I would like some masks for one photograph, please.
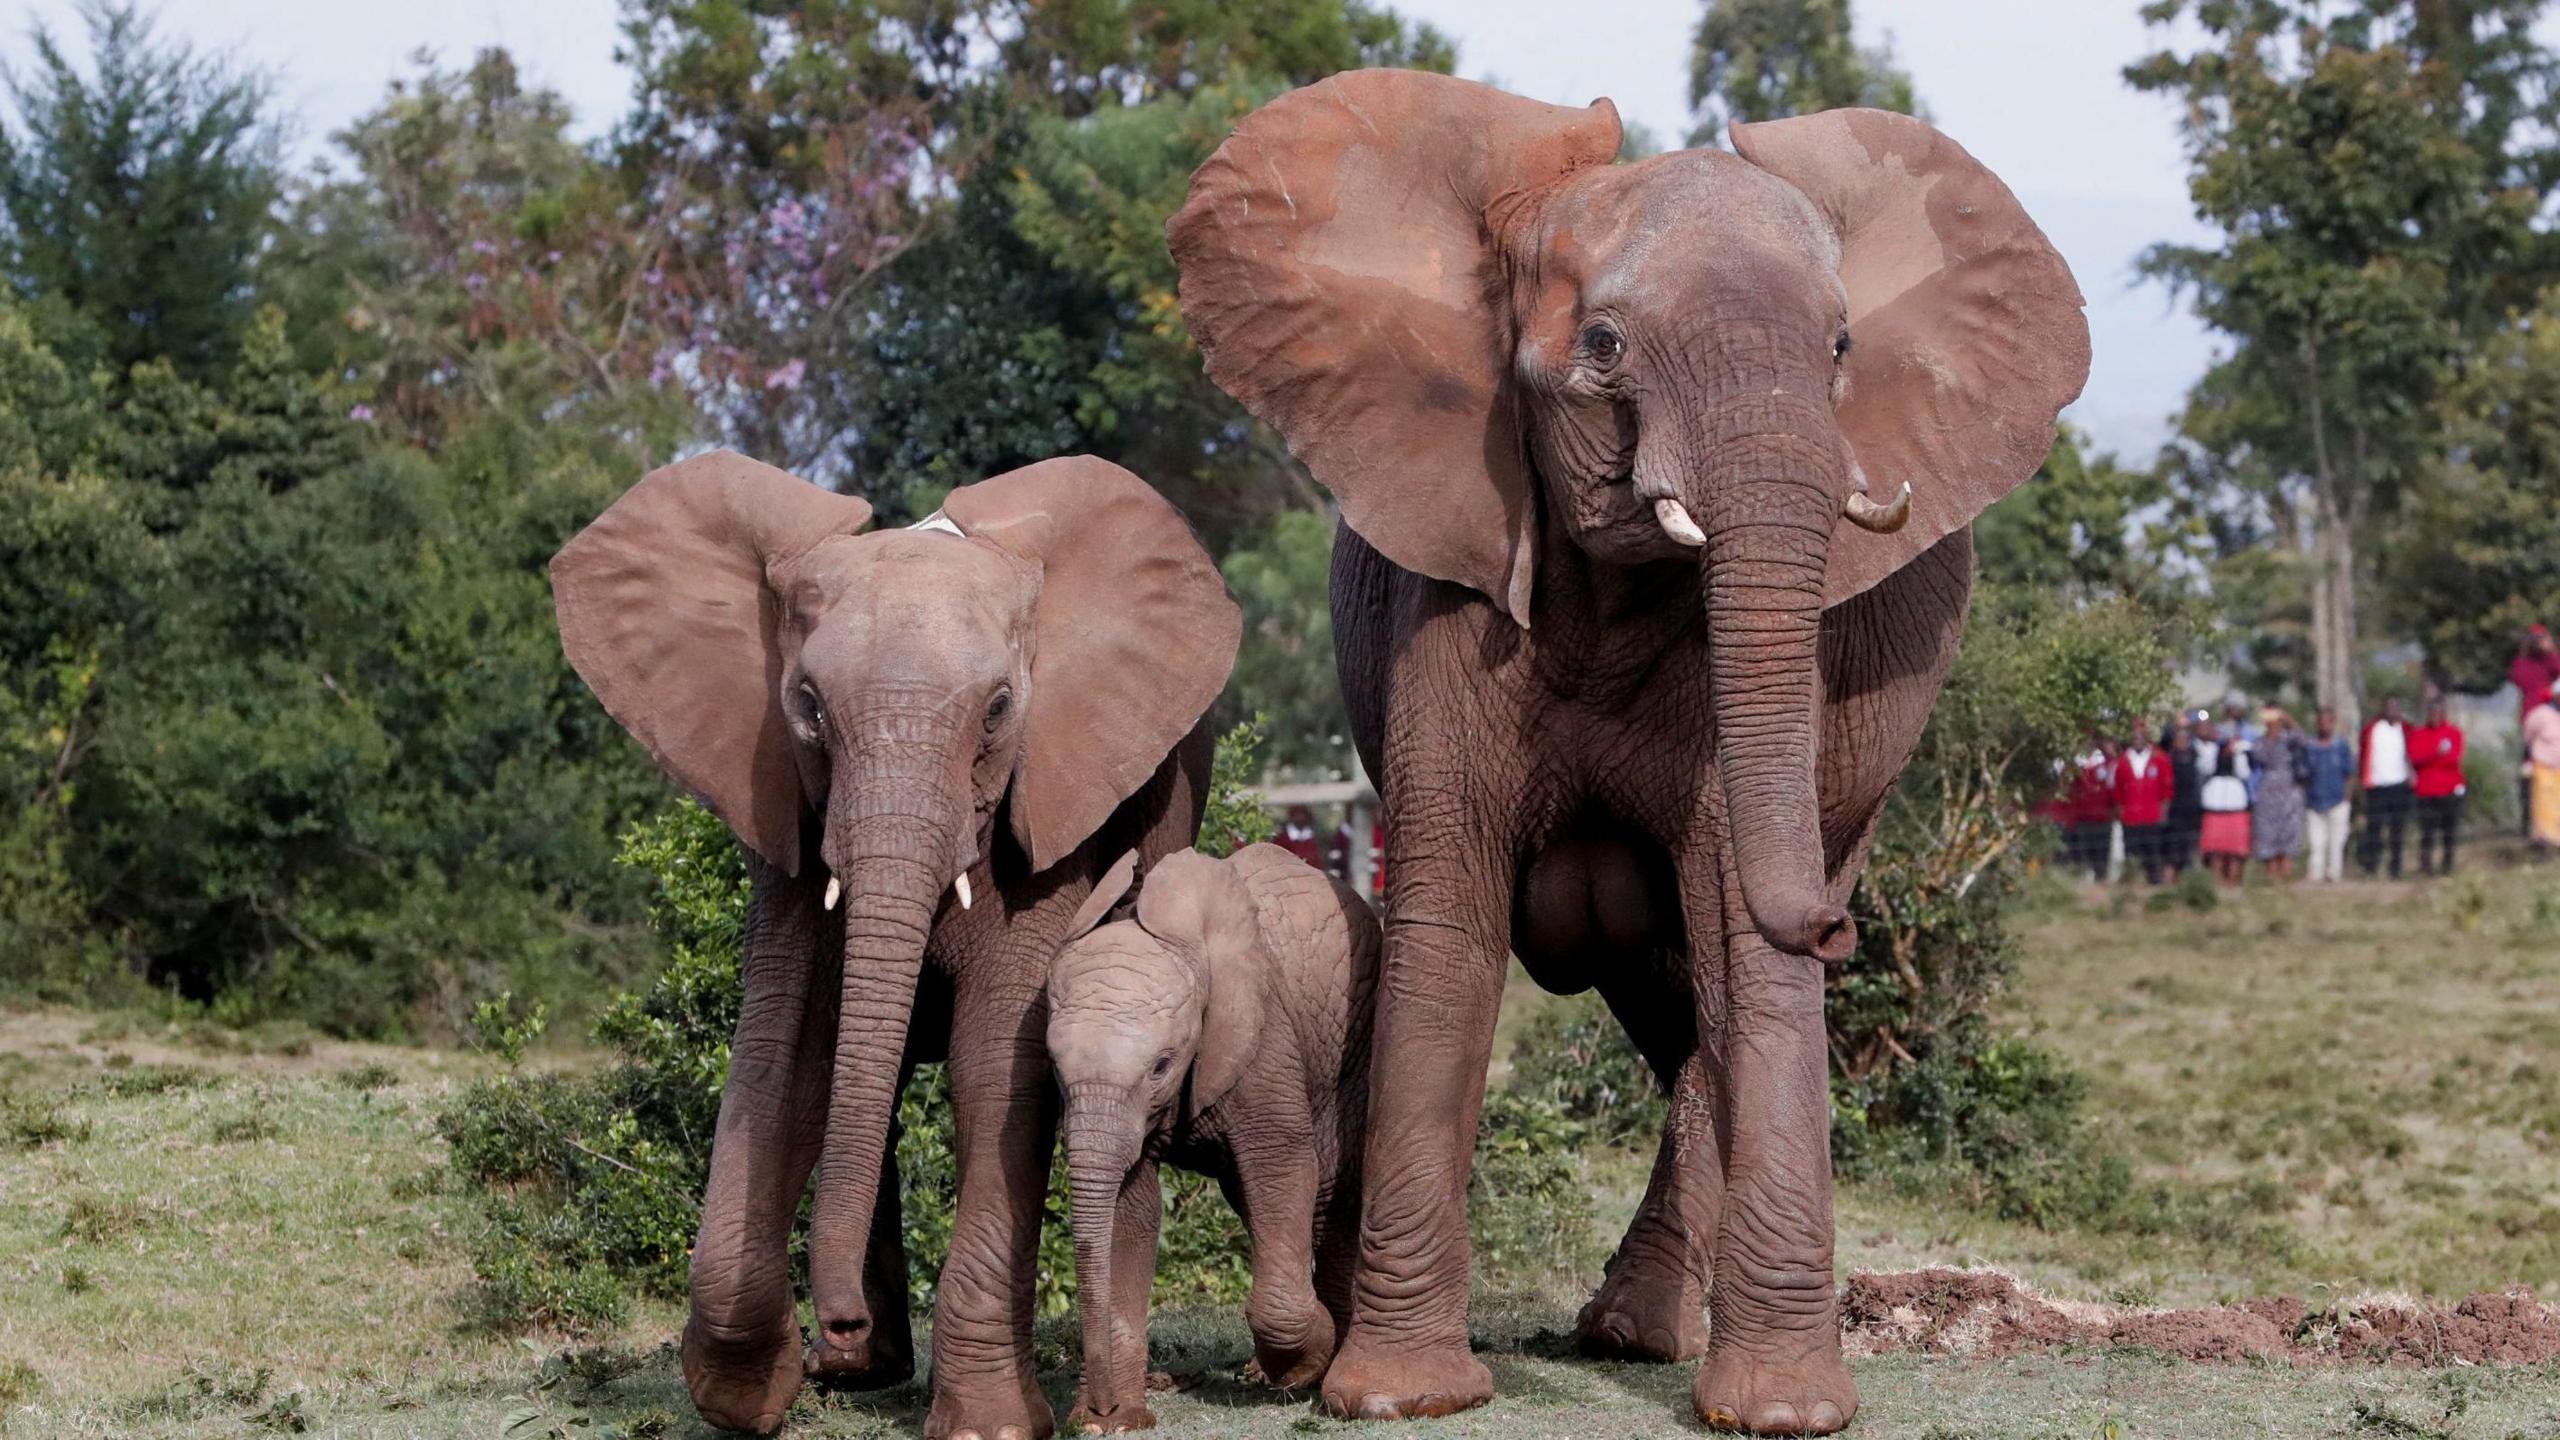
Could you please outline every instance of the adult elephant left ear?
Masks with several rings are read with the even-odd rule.
[[[779,605],[766,583],[767,570],[832,536],[857,533],[869,525],[873,507],[734,452],[719,450],[651,471],[560,550],[550,566],[563,651],[615,720],[644,745],[665,772],[701,799],[752,850],[787,874],[799,874],[803,796],[793,745],[779,699],[784,658],[778,631]]]
[[[1241,637],[1241,616],[1214,563],[1177,510],[1138,476],[1094,456],[1051,459],[950,492],[943,511],[967,536],[992,542],[1042,567],[1023,748],[1009,797],[1011,828],[1036,871],[1047,869],[1080,847],[1152,775],[1207,710],[1227,681]]]
[[[1622,130],[1608,100],[1581,109],[1549,105],[1444,75],[1398,69],[1346,72],[1277,98],[1249,117],[1195,174],[1187,202],[1166,227],[1180,272],[1179,301],[1214,381],[1286,437],[1292,451],[1334,496],[1351,528],[1397,566],[1479,590],[1523,626],[1529,622],[1537,518],[1517,403],[1508,377],[1513,341],[1498,241],[1536,205],[1536,197],[1570,172],[1613,159]]]

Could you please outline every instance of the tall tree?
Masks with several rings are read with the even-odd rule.
[[[252,314],[254,272],[279,187],[278,134],[265,115],[268,84],[178,44],[162,45],[136,8],[93,0],[82,7],[91,62],[85,75],[57,36],[40,24],[30,31],[35,63],[30,72],[0,71],[16,122],[0,124],[0,239],[9,280],[63,349],[123,369],[162,357],[189,376],[205,375],[227,363]]]
[[[1749,123],[1836,108],[1859,106],[1922,114],[1911,77],[1896,63],[1889,40],[1867,48],[1854,40],[1851,0],[1708,0],[1694,36],[1690,68],[1690,102],[1697,122],[1690,144],[1714,144],[1732,122]]]
[[[2540,0],[2155,0],[2145,19],[2203,35],[2194,50],[2162,49],[2124,72],[2135,88],[2178,97],[2196,214],[2221,233],[2213,245],[2154,247],[2142,268],[2183,295],[2233,346],[2192,394],[2182,425],[2188,483],[2263,514],[2270,539],[2299,546],[2306,561],[2314,694],[2319,704],[2356,714],[2364,553],[2441,441],[2439,394],[2463,367],[2465,354],[2531,294],[2548,256],[2533,220],[2553,189],[2554,60],[2530,33]]]

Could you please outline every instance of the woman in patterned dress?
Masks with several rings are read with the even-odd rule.
[[[2307,768],[2301,732],[2286,712],[2269,706],[2264,723],[2265,729],[2255,757],[2258,780],[2252,823],[2253,852],[2273,879],[2289,879],[2291,862],[2303,847],[2306,808],[2304,782]]]

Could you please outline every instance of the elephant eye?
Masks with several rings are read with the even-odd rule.
[[[1152,1070],[1153,1076],[1162,1077],[1170,1070],[1173,1058],[1169,1053],[1160,1056],[1155,1060]]]
[[[1592,364],[1603,370],[1613,368],[1623,355],[1624,342],[1615,330],[1605,325],[1595,324],[1585,329],[1580,338],[1581,348]]]
[[[1012,699],[1009,687],[999,687],[988,703],[984,719],[984,730],[991,735],[999,728],[1011,709]]]
[[[811,686],[804,681],[796,691],[801,711],[801,717],[805,726],[813,731],[824,727],[826,722],[824,706]]]
[[[1835,338],[1834,353],[1835,362],[1844,359],[1851,349],[1851,336],[1844,330]]]

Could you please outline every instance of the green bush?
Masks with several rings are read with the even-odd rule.
[[[1577,1144],[1652,1145],[1658,1137],[1665,1110],[1662,1087],[1613,1014],[1597,996],[1587,994],[1548,1002],[1519,1027],[1511,1046],[1511,1072],[1505,1090],[1525,1100],[1544,1103],[1576,1129]]]

